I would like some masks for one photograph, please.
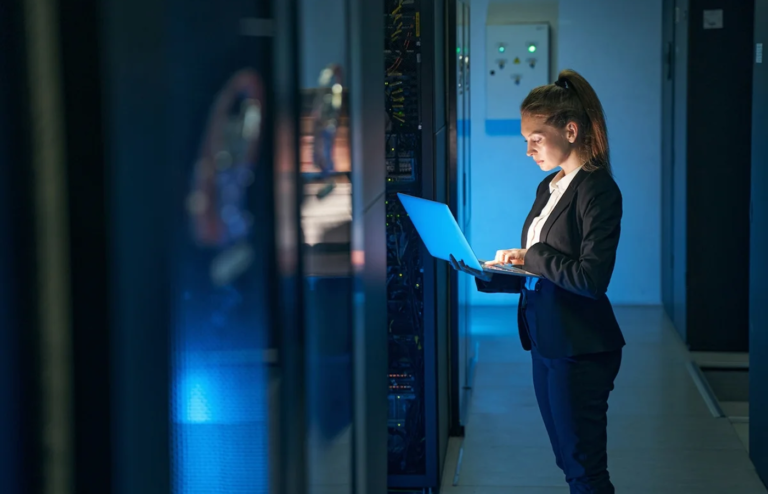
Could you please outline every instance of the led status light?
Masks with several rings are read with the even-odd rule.
[[[531,53],[535,53],[537,49],[537,48],[535,44],[530,44],[528,47],[528,52]]]
[[[501,53],[504,53],[506,49],[505,46],[501,45],[498,47],[498,51]]]

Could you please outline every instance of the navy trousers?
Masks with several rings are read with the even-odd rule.
[[[610,480],[607,465],[607,420],[608,398],[621,364],[622,353],[620,349],[615,351],[567,358],[548,359],[540,355],[534,346],[532,353],[533,379],[538,405],[552,445],[557,464],[564,472],[572,494],[614,494],[615,490]]]

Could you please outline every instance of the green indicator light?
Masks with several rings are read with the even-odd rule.
[[[456,50],[457,54],[460,53],[461,53],[461,48],[459,47],[458,46]]]
[[[504,53],[505,51],[505,47],[500,45],[498,49],[500,53]]]
[[[531,44],[528,48],[529,53],[533,53],[536,52],[537,48],[536,45]]]

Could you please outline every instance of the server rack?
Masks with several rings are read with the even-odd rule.
[[[761,186],[768,178],[768,172],[765,165],[768,161],[768,143],[765,139],[765,130],[768,126],[768,67],[763,57],[763,48],[768,41],[768,0],[755,0],[754,37],[755,47],[753,70],[751,172],[751,201],[750,220],[751,224],[750,253],[749,317],[750,331],[750,418],[749,431],[750,457],[761,480],[768,486],[768,391],[768,310],[765,303],[768,298],[768,261],[764,254],[768,248],[768,233],[764,227],[768,222],[768,197]]]
[[[470,121],[471,108],[470,91],[470,9],[468,4],[461,0],[452,0],[448,3],[447,56],[448,63],[447,78],[448,137],[449,143],[448,165],[449,175],[448,203],[464,234],[469,238],[471,214],[471,158]],[[452,270],[450,274],[450,329],[451,355],[451,418],[450,427],[452,436],[463,436],[465,420],[471,392],[476,353],[471,331],[471,315],[468,302],[470,290],[476,289],[473,280]]]
[[[745,259],[749,257],[750,170],[746,167],[737,167],[721,177],[717,176],[724,162],[748,162],[751,158],[749,145],[732,150],[726,143],[749,133],[752,125],[750,98],[752,83],[752,55],[754,6],[752,2],[739,3],[724,11],[730,22],[718,31],[718,39],[711,38],[709,29],[702,30],[703,14],[708,4],[699,0],[675,0],[674,7],[667,5],[666,16],[678,12],[666,34],[674,39],[674,46],[670,47],[668,63],[672,69],[672,97],[664,101],[672,106],[672,120],[664,131],[665,139],[672,147],[664,156],[662,173],[664,184],[664,204],[672,206],[672,214],[665,216],[663,224],[663,252],[672,258],[667,260],[662,287],[665,306],[678,331],[690,349],[696,351],[746,351],[749,347],[749,270],[746,264],[734,266],[721,276],[718,283],[730,287],[720,296],[718,304],[710,304],[708,256],[699,246],[716,243],[726,236],[733,242],[728,255]],[[712,142],[705,137],[715,132],[713,123],[722,118],[744,121],[743,129],[723,131],[723,138]],[[714,190],[722,200],[715,203],[710,198]]]
[[[297,180],[296,32],[295,1],[236,2],[224,6],[205,1],[160,3],[91,1],[62,3],[61,25],[70,202],[73,277],[74,347],[74,437],[76,454],[71,490],[84,493],[304,492],[301,311],[300,264],[276,253],[276,231],[282,232],[280,248],[290,249],[298,243]],[[250,236],[251,262],[230,263],[228,275],[216,261],[232,247],[225,219],[216,212],[250,213],[258,234]],[[197,173],[210,143],[230,145],[232,163],[218,165],[215,173]],[[252,156],[250,145],[237,139],[240,110],[249,112],[249,124],[260,123],[260,145]],[[208,202],[234,200],[233,208],[215,208],[212,215],[199,219],[201,193]],[[234,93],[238,96],[223,116],[221,101]],[[241,164],[255,165],[250,173],[231,175]],[[252,111],[256,96],[262,107],[257,119]],[[273,194],[274,183],[281,185],[280,194]],[[74,25],[85,17],[87,28]],[[233,91],[230,82],[245,82]]]
[[[80,343],[75,388],[77,431],[83,430],[92,414],[95,428],[77,438],[78,457],[94,460],[77,462],[74,485],[76,492],[217,493],[308,491],[306,321],[309,316],[303,285],[307,272],[302,253],[301,201],[305,191],[299,167],[300,118],[298,0],[235,2],[222,6],[208,0],[165,3],[86,0],[81,11],[70,8],[62,23],[67,101],[68,156],[77,166],[69,169],[70,208],[79,219],[71,243],[76,263],[97,260],[76,273],[74,302]],[[344,382],[354,381],[353,479],[358,493],[383,491],[386,480],[386,374],[385,345],[384,158],[366,159],[383,148],[383,103],[380,90],[381,8],[372,11],[368,0],[343,1],[350,19],[349,89],[351,125],[353,212],[351,250],[353,281],[347,303],[353,307],[353,375]],[[258,229],[249,250],[230,251],[232,235],[242,235],[221,222],[249,218],[243,225]],[[258,147],[241,141],[247,124],[261,124]],[[73,19],[86,15],[91,21],[88,29],[76,29]],[[217,264],[221,254],[239,254],[232,263]],[[99,299],[96,310],[88,311],[89,294]],[[216,169],[197,167],[214,156]],[[208,216],[200,203],[217,205]],[[84,80],[91,91],[79,91]],[[244,162],[253,168],[235,169]]]
[[[387,186],[386,190],[387,238],[387,315],[389,342],[389,358],[388,483],[390,488],[436,488],[439,484],[448,443],[450,419],[449,408],[450,364],[448,267],[429,256],[398,200],[395,193],[401,192],[443,202],[448,200],[446,96],[446,2],[442,0],[387,0],[385,4],[385,86],[387,119],[386,140]]]

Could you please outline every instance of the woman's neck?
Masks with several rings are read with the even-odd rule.
[[[576,153],[572,153],[561,165],[561,168],[564,174],[566,175],[573,172],[582,166],[583,164],[580,159]]]

